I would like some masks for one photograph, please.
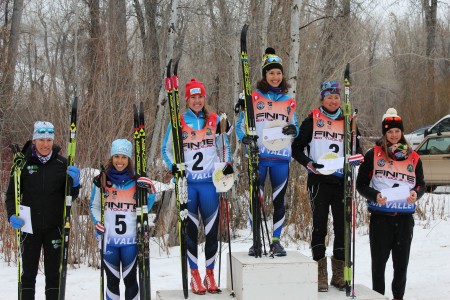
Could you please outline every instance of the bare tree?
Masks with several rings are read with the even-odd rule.
[[[426,32],[426,46],[427,68],[427,87],[432,93],[431,97],[435,108],[435,113],[439,110],[436,96],[434,92],[435,88],[435,71],[434,62],[436,43],[436,35],[437,13],[437,0],[422,0],[422,5],[424,13]]]
[[[15,0],[14,2],[9,33],[8,37],[3,39],[2,44],[8,44],[7,49],[6,56],[2,62],[1,72],[0,93],[0,133],[0,145],[1,147],[5,138],[8,143],[8,137],[5,133],[6,115],[6,110],[13,103],[15,71],[16,67],[20,36],[21,23],[23,7],[23,0]],[[3,150],[0,146],[0,169],[2,168],[2,156]],[[8,7],[9,2],[5,2],[5,6]],[[7,18],[5,18],[5,23],[7,24]]]
[[[294,0],[292,1],[291,24],[290,28],[291,30],[290,34],[291,36],[290,40],[289,61],[289,68],[288,81],[291,86],[289,90],[289,94],[295,99],[297,98],[297,89],[299,62],[300,42],[300,9],[302,4],[302,0]]]
[[[150,163],[155,162],[155,159],[160,141],[162,138],[162,134],[164,134],[166,126],[166,121],[167,109],[165,95],[165,87],[161,86],[159,93],[157,106],[156,107],[156,114],[155,125],[150,145],[149,159],[148,160]],[[180,57],[174,57],[174,47],[178,17],[177,8],[178,4],[178,0],[173,0],[170,9],[170,15],[169,20],[165,54],[164,62],[165,62],[164,66],[166,66],[170,59],[177,59]]]

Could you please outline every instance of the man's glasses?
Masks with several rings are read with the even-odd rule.
[[[35,133],[41,133],[39,134],[48,133],[52,134],[54,133],[54,129],[52,128],[40,128],[36,130]]]

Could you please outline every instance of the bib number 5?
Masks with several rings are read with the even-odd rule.
[[[125,220],[126,216],[124,215],[116,215],[115,226],[115,232],[118,234],[124,234],[126,231],[126,224]]]

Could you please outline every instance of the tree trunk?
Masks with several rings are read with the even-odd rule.
[[[167,101],[165,98],[166,93],[165,90],[165,86],[162,84],[159,92],[158,103],[156,109],[156,119],[152,138],[150,146],[150,151],[148,160],[150,164],[154,164],[156,156],[156,151],[160,149],[158,146],[163,134],[165,133],[166,124],[165,120],[167,120],[167,110],[166,105]],[[170,13],[167,42],[165,60],[165,64],[166,66],[170,59],[178,59],[173,56],[174,52],[175,35],[176,35],[175,29],[177,25],[178,16],[177,13],[178,0],[173,0]],[[164,77],[166,73],[162,72],[164,73],[159,76]]]
[[[296,99],[297,94],[297,87],[299,68],[300,37],[300,9],[302,4],[302,0],[293,0],[291,14],[291,23],[290,30],[291,28],[290,36],[291,36],[290,40],[289,63],[289,72],[287,77],[288,81],[291,86],[289,89],[289,95]]]
[[[6,66],[2,68],[2,76],[0,89],[1,93],[0,98],[0,145],[3,146],[4,138],[8,144],[10,138],[4,129],[7,122],[7,118],[5,113],[13,102],[14,89],[15,69],[17,61],[18,48],[20,37],[20,33],[23,5],[23,0],[15,0],[14,3],[10,29],[6,62]],[[0,167],[2,170],[2,163],[3,159],[0,159]],[[2,151],[0,151],[0,158],[1,156]]]
[[[434,59],[436,47],[436,35],[437,13],[437,0],[423,0],[423,8],[425,16],[425,20],[427,39],[426,45],[427,69],[427,77],[426,79],[428,92],[430,90],[433,103],[434,110],[437,114],[440,110],[435,91],[435,74]]]

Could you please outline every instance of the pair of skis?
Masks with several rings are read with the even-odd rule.
[[[357,133],[356,124],[356,111],[352,118],[352,111],[350,101],[350,75],[349,64],[347,64],[344,74],[344,87],[345,85],[343,110],[344,114],[344,152],[345,156],[344,171],[344,276],[346,296],[349,297],[355,298],[354,279],[355,271],[354,267],[355,257],[355,240],[356,218],[356,203],[355,199],[356,189],[356,173],[354,167],[350,166],[349,159],[350,156],[356,154],[356,137]]]
[[[13,164],[10,176],[14,178],[15,203],[15,210],[16,216],[20,216],[20,211],[19,206],[21,202],[21,194],[20,183],[21,171],[24,166],[26,162],[23,154],[20,150],[18,144],[10,145],[10,147],[13,152]],[[21,229],[16,229],[16,248],[17,254],[18,276],[18,299],[21,300],[22,298],[22,289],[21,272],[22,274],[21,265],[21,253],[22,255],[21,246]]]
[[[243,74],[244,96],[245,96],[244,107],[245,116],[246,134],[251,140],[248,146],[248,172],[250,187],[250,207],[252,218],[253,250],[256,258],[262,256],[261,232],[263,231],[261,213],[261,202],[259,190],[259,150],[257,142],[258,137],[256,133],[256,126],[254,110],[252,100],[252,96],[247,46],[246,38],[247,36],[248,25],[246,23],[241,32],[241,62]]]
[[[174,158],[174,164],[176,167],[176,171],[174,175],[176,181],[175,186],[176,202],[178,211],[177,222],[178,233],[180,246],[183,294],[186,300],[188,297],[188,280],[187,257],[187,247],[185,239],[187,235],[187,219],[188,215],[187,204],[188,197],[187,188],[187,181],[184,163],[184,153],[182,141],[183,142],[180,118],[180,108],[178,88],[179,84],[177,72],[178,68],[178,61],[175,63],[173,73],[171,73],[171,68],[172,60],[170,60],[167,66],[167,72],[165,80],[165,86],[169,103],[171,132],[172,136],[172,143]]]
[[[151,299],[150,272],[150,251],[149,247],[150,231],[148,216],[147,193],[147,189],[142,187],[137,186],[136,222],[137,226],[136,233],[137,233],[138,259],[140,300],[146,300]],[[141,101],[138,111],[137,105],[133,105],[134,126],[135,160],[135,172],[137,177],[146,177],[146,136],[144,112],[144,107]]]
[[[69,242],[71,226],[70,224],[71,220],[71,212],[72,198],[71,193],[73,182],[72,178],[68,175],[66,175],[66,183],[65,204],[63,214],[63,225],[62,232],[61,253],[60,274],[59,289],[59,300],[64,300],[65,296],[67,273],[68,254],[69,248]],[[76,139],[77,129],[76,125],[77,117],[77,104],[78,98],[75,96],[72,104],[69,134],[69,140],[67,148],[67,166],[74,166],[74,159],[76,152]]]

